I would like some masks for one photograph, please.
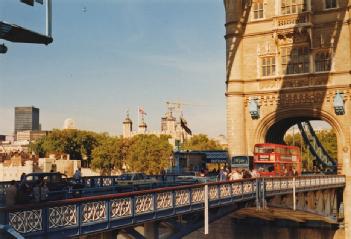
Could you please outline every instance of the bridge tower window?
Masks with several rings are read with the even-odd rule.
[[[325,9],[328,9],[337,8],[337,0],[325,0]]]
[[[308,73],[309,71],[309,49],[306,47],[285,47],[281,48],[281,58],[283,73],[286,74],[295,74]]]
[[[293,14],[297,14],[306,11],[306,5],[305,0],[281,0],[281,11],[282,15]]]
[[[262,57],[261,59],[262,69],[262,73],[261,71],[262,76],[274,76],[276,71],[276,69],[275,56],[265,56],[267,57]]]
[[[323,51],[322,52],[318,52],[315,56],[315,68],[316,72],[330,71],[331,69],[331,55],[329,52]]]
[[[254,1],[252,5],[253,13],[253,19],[260,19],[264,18],[264,5],[263,0],[257,0],[255,1]]]

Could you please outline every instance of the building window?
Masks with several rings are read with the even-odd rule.
[[[275,75],[276,67],[275,60],[275,56],[266,56],[268,57],[264,57],[260,58],[262,59],[261,65],[262,63],[262,73],[261,71],[262,76],[271,76]]]
[[[309,49],[306,47],[285,47],[281,49],[282,65],[283,73],[286,74],[293,74],[308,73],[309,71]]]
[[[281,11],[282,15],[290,14],[294,14],[303,12],[307,9],[306,8],[305,0],[281,0]]]
[[[253,3],[252,7],[253,11],[253,19],[260,19],[264,18],[264,14],[262,13],[264,13],[263,4],[263,0],[258,0],[254,2]]]
[[[327,9],[336,8],[337,6],[337,0],[325,0],[325,8]]]
[[[330,71],[331,69],[331,54],[328,52],[318,52],[315,56],[315,68],[316,72]]]

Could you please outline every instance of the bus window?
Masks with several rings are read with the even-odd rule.
[[[247,169],[252,170],[253,164],[253,156],[233,156],[231,160],[231,168],[236,168]]]
[[[261,163],[259,164],[255,164],[255,169],[259,171],[257,172],[273,172],[274,170],[274,164],[268,163]]]

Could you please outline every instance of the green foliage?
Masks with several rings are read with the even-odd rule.
[[[90,161],[93,148],[99,144],[99,140],[100,136],[96,133],[87,131],[73,130],[74,129],[64,130],[59,130],[55,129],[48,135],[38,140],[30,145],[30,149],[34,151],[38,155],[41,157],[47,156],[47,155],[52,153],[57,154],[69,154],[70,158],[80,160],[86,157]]]
[[[129,171],[144,172],[148,174],[159,174],[162,169],[169,167],[170,163],[170,157],[172,154],[172,146],[168,142],[167,137],[158,137],[155,135],[137,135],[131,139],[128,146],[128,150],[126,154],[126,164],[129,170]]]
[[[92,154],[93,158],[91,165],[93,169],[100,169],[103,175],[110,175],[113,168],[114,169],[122,169],[122,164],[125,158],[124,147],[124,139],[119,138],[108,137],[101,139],[100,145],[96,147],[92,150]]]
[[[220,144],[216,141],[212,139],[209,139],[206,135],[202,134],[197,134],[199,135],[195,135],[188,140],[187,140],[183,143],[182,148],[184,150],[221,150],[223,149]]]
[[[46,139],[47,138],[43,137],[41,138],[40,138],[34,142],[32,142],[29,144],[29,148],[30,152],[33,152],[41,158],[46,156],[47,153],[46,150],[43,145]]]
[[[301,135],[299,134],[295,134],[293,138],[293,135],[286,135],[284,139],[285,143],[289,145],[294,145],[300,148],[301,150],[302,156],[302,160],[303,168],[307,169],[308,170],[313,170],[313,161],[314,159],[312,155],[303,140]],[[319,140],[328,153],[332,158],[337,159],[337,146],[336,135],[334,131],[335,130],[320,130],[322,131],[317,131],[316,134]]]

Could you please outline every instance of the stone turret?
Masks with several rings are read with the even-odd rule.
[[[129,113],[127,113],[127,115],[124,121],[123,122],[123,137],[126,138],[130,138],[132,135],[132,121],[129,116]]]
[[[139,125],[138,132],[144,134],[146,133],[147,129],[147,125],[144,121],[144,120],[143,118]]]

